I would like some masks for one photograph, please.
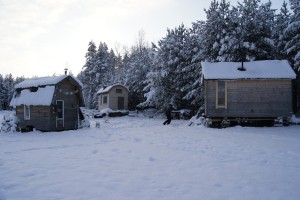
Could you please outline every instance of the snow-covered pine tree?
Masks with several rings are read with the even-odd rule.
[[[182,88],[185,95],[183,99],[188,101],[188,104],[186,108],[192,108],[201,106],[203,98],[202,93],[202,89],[201,78],[202,74],[201,61],[205,59],[203,52],[203,48],[201,47],[203,39],[204,26],[205,22],[203,21],[199,21],[192,24],[192,28],[189,31],[189,37],[187,37],[187,47],[189,51],[189,64],[184,67],[183,71],[185,74],[184,78],[186,79],[185,84]]]
[[[279,59],[279,60],[283,59],[287,59],[287,56],[285,50],[285,46],[287,42],[286,39],[286,37],[284,37],[284,30],[287,28],[289,19],[291,14],[290,13],[288,8],[287,7],[287,3],[284,1],[279,13],[275,17],[275,21],[273,31],[273,39],[275,44],[273,45],[275,46],[274,51],[275,59]]]
[[[9,104],[12,98],[14,93],[14,89],[15,81],[12,75],[13,74],[7,74],[9,75],[5,75],[4,80],[4,87],[6,92],[4,105],[4,109],[9,109]]]
[[[291,62],[293,67],[295,71],[299,76],[300,68],[300,1],[298,0],[290,0],[290,7],[292,11],[292,15],[291,15],[287,28],[284,30],[285,36],[288,42],[286,43],[285,48],[287,54],[290,62]]]
[[[146,43],[144,39],[144,33],[140,32],[136,45],[132,47],[130,53],[125,55],[123,60],[126,67],[125,84],[129,89],[130,92],[129,97],[129,108],[133,109],[145,100],[144,93],[143,91],[146,85],[146,81],[145,83],[147,73],[150,71],[152,64],[151,52],[152,50]]]
[[[4,86],[4,80],[2,75],[0,73],[0,110],[2,110],[6,109],[6,102],[7,96],[6,98],[7,91],[5,87]]]
[[[224,22],[225,24],[225,20],[221,18],[219,10],[219,2],[216,0],[212,0],[210,6],[208,10],[204,10],[206,14],[206,19],[205,28],[203,34],[205,39],[202,42],[203,49],[205,56],[205,60],[215,62],[218,55],[220,47],[220,40],[222,36],[223,32],[222,33]]]
[[[85,102],[87,108],[93,108],[93,92],[91,86],[92,88],[93,82],[93,77],[92,77],[90,72],[95,68],[96,64],[95,55],[96,57],[96,52],[97,52],[95,43],[92,41],[90,41],[88,45],[88,49],[86,55],[85,54],[86,61],[85,65],[84,65],[82,70],[79,74],[78,76],[79,80],[83,83],[83,91]]]
[[[189,51],[191,51],[188,46],[187,41],[188,41],[189,33],[183,24],[173,30],[169,29],[168,28],[166,37],[160,40],[158,43],[157,57],[154,66],[151,71],[147,76],[148,80],[148,93],[146,94],[147,98],[147,103],[152,104],[161,109],[165,107],[170,103],[177,107],[184,107],[188,101],[182,98],[186,95],[187,91],[184,91],[183,89],[188,80],[187,79],[188,76],[185,71],[184,68],[190,65],[192,57]]]
[[[240,17],[239,23],[237,29],[237,33],[239,44],[239,50],[238,57],[236,61],[241,61],[262,60],[269,59],[273,56],[270,55],[272,51],[270,50],[274,47],[272,39],[271,41],[272,34],[271,30],[273,26],[272,22],[274,21],[274,10],[271,9],[271,2],[266,3],[259,6],[260,0],[244,0],[243,4],[239,3],[237,7]]]

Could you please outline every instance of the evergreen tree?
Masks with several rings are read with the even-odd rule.
[[[85,102],[87,108],[94,108],[93,105],[93,95],[94,90],[92,89],[93,85],[94,77],[92,76],[92,72],[96,66],[96,52],[97,52],[95,43],[92,41],[89,42],[87,53],[85,54],[86,62],[84,66],[83,65],[83,70],[79,73],[78,77],[83,84],[83,91]]]
[[[9,75],[5,75],[4,80],[4,86],[6,93],[4,101],[4,109],[9,109],[9,104],[12,98],[14,93],[14,89],[15,81],[12,75],[13,74],[7,74]]]
[[[284,32],[287,40],[288,41],[285,46],[285,49],[290,61],[292,64],[294,68],[295,72],[299,74],[300,62],[300,1],[298,0],[290,0],[290,5],[291,9],[293,12],[291,16],[287,27]]]
[[[7,90],[4,86],[4,80],[2,75],[0,73],[0,110],[2,110],[6,109]]]
[[[145,100],[144,93],[144,89],[146,85],[146,74],[150,71],[152,64],[152,59],[151,55],[152,53],[152,49],[148,47],[145,41],[144,37],[143,32],[140,32],[136,45],[131,48],[130,54],[125,54],[124,59],[124,66],[126,66],[125,84],[129,89],[130,92],[129,97],[129,108],[133,109]]]
[[[199,108],[202,104],[203,97],[202,94],[202,86],[201,82],[202,74],[201,61],[206,59],[205,58],[203,52],[203,48],[201,48],[202,43],[203,39],[203,34],[205,26],[205,22],[201,21],[192,24],[192,28],[188,31],[190,32],[187,41],[189,51],[189,55],[190,63],[183,68],[183,70],[185,74],[186,84],[182,87],[183,91],[185,91],[185,96],[182,98],[187,101],[191,103],[185,108]]]
[[[285,50],[285,46],[287,42],[286,39],[286,37],[284,37],[284,30],[287,28],[289,19],[291,14],[290,13],[287,7],[287,3],[284,1],[282,6],[280,10],[280,13],[275,16],[275,22],[273,32],[273,36],[275,44],[273,45],[275,46],[274,50],[275,58],[278,59],[287,59],[287,56]]]

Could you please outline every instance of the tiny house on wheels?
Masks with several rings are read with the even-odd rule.
[[[292,79],[296,79],[296,75],[289,64],[286,60],[268,60],[264,61],[242,62],[219,62],[215,63],[205,62],[201,62],[203,74],[202,81],[204,86],[205,114],[208,125],[227,126],[231,123],[253,122],[257,121],[261,122],[265,121],[272,122],[276,121],[287,122],[292,113]]]
[[[120,84],[117,84],[113,85],[101,88],[97,93],[98,97],[98,109],[101,110],[107,108],[109,108],[113,110],[127,110],[128,108],[128,96],[129,90],[124,85]]]
[[[36,78],[28,79],[16,85],[14,95],[9,105],[16,109],[16,115],[18,119],[18,128],[22,131],[29,131],[34,128],[41,131],[60,131],[77,129],[80,125],[82,119],[83,121],[83,115],[81,112],[80,107],[84,107],[84,103],[82,91],[82,83],[76,78],[70,75],[64,75],[60,76]]]

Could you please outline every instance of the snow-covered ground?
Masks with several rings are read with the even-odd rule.
[[[215,129],[193,126],[186,126],[187,121],[173,120],[170,126],[162,126],[163,119],[151,119],[144,117],[127,117],[117,118],[97,119],[100,123],[100,128],[95,128],[95,121],[91,120],[91,128],[73,131],[43,133],[39,132],[23,133],[0,133],[0,200],[149,200],[255,200],[300,200],[300,126],[262,128],[244,127],[237,127],[222,129]]]

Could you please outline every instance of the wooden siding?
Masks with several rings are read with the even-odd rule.
[[[19,128],[24,129],[24,130],[28,127],[33,127],[37,129],[38,130],[44,131],[48,131],[50,128],[50,117],[51,113],[50,106],[30,106],[30,120],[24,120],[24,106],[22,105],[16,107],[16,114],[19,120],[18,124]]]
[[[61,82],[56,86],[55,93],[53,99],[52,104],[55,105],[57,100],[63,100],[64,102],[64,127],[56,127],[56,113],[52,113],[51,118],[51,124],[52,130],[68,130],[77,129],[78,123],[78,113],[79,99],[79,95],[77,86],[72,85],[68,80],[65,80]]]
[[[292,93],[291,80],[230,80],[226,81],[227,89],[227,108],[216,108],[216,84],[217,80],[204,80],[205,102],[205,112],[206,116],[211,117],[282,117],[291,116],[292,112]]]
[[[109,108],[113,110],[118,110],[118,97],[124,97],[124,109],[127,110],[128,108],[128,90],[122,86],[118,85],[114,87],[107,93],[102,94],[98,95],[99,102],[98,103],[99,107],[98,105],[99,110],[101,110],[105,108]],[[107,104],[102,104],[101,99],[102,101],[104,96],[107,96]],[[117,89],[122,89],[122,94],[116,92]]]

